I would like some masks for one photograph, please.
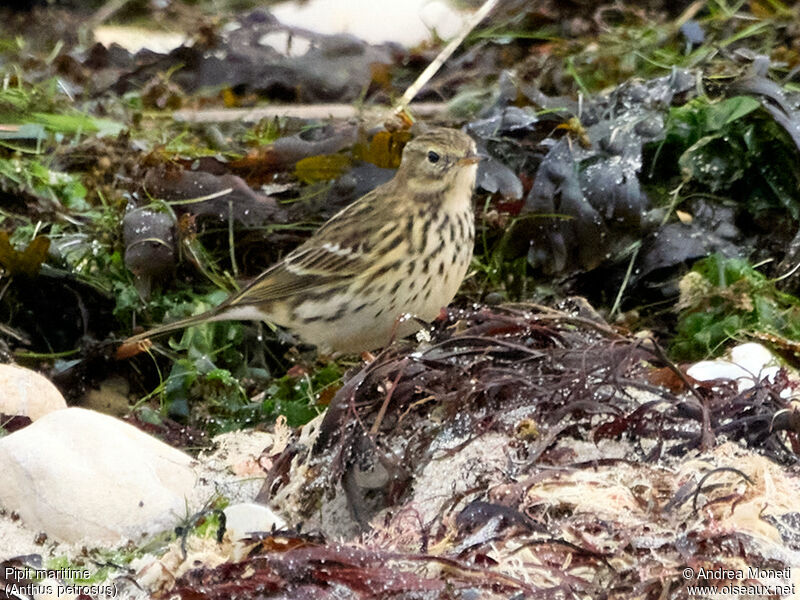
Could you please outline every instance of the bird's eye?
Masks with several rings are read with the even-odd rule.
[[[438,162],[440,158],[439,154],[433,151],[429,151],[427,155],[428,160],[429,162],[434,164]]]

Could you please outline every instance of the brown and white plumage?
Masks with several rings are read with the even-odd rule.
[[[129,338],[125,343],[133,343],[163,333],[211,320],[264,320],[277,324],[324,351],[356,352],[386,345],[399,317],[407,313],[431,321],[454,297],[468,269],[474,241],[474,226],[471,199],[477,169],[474,143],[468,135],[453,129],[437,128],[421,134],[405,146],[400,167],[392,180],[369,192],[331,218],[305,242],[249,284],[209,312],[168,324]],[[413,331],[408,324],[397,332],[403,336]]]

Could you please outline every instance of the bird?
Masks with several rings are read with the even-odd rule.
[[[453,300],[470,266],[475,232],[472,202],[479,157],[473,138],[456,128],[434,127],[414,137],[403,149],[400,165],[392,179],[370,191],[330,218],[312,236],[236,293],[206,312],[157,327],[128,338],[123,345],[148,343],[151,337],[210,321],[231,320],[265,321],[277,325],[325,354],[350,354],[386,347],[394,336],[405,337],[420,329],[420,322],[431,322]],[[417,319],[403,319],[404,314]]]

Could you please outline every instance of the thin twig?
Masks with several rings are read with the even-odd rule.
[[[251,108],[226,108],[197,110],[184,109],[168,113],[145,113],[146,118],[156,120],[171,118],[178,122],[201,123],[215,123],[236,122],[255,123],[263,119],[292,118],[307,120],[318,119],[332,119],[343,120],[357,118],[366,122],[384,120],[391,107],[377,105],[355,106],[351,104],[334,103],[332,104],[314,104],[304,105],[276,104]],[[432,117],[446,111],[447,105],[442,102],[414,102],[408,108],[416,115],[423,117]]]
[[[641,242],[637,241],[634,248],[623,280],[621,284],[613,305],[609,314],[611,318],[616,315],[620,308],[624,292],[628,285],[632,274],[634,265],[637,259],[639,251],[641,247]]]
[[[647,348],[669,368],[683,383],[689,391],[697,400],[700,406],[702,416],[701,449],[706,450],[713,448],[715,436],[711,426],[710,414],[706,400],[696,387],[679,367],[667,357],[665,352],[661,347],[654,339],[649,338]]]
[[[233,202],[230,198],[228,201],[228,236],[229,256],[231,263],[232,272],[234,278],[238,278],[238,269],[236,261],[235,250],[234,227],[234,211]]]
[[[472,30],[485,18],[498,2],[498,0],[486,0],[482,6],[475,12],[459,35],[452,39],[442,50],[439,54],[406,91],[394,108],[393,113],[398,114],[404,111],[410,102],[416,97],[419,92],[438,71]]]
[[[391,387],[389,388],[371,429],[370,428],[369,436],[376,436],[387,410],[392,397],[401,377],[404,373],[408,365],[408,359],[403,359],[401,362],[400,367],[393,382],[391,382]]]

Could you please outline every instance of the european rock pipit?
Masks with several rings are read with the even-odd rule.
[[[476,176],[478,158],[473,140],[466,134],[450,128],[435,128],[419,135],[405,146],[400,166],[393,179],[368,193],[332,217],[305,242],[241,290],[208,312],[164,325],[129,338],[125,343],[136,343],[153,336],[200,323],[221,320],[264,320],[278,325],[325,352],[357,352],[387,345],[401,315],[408,314],[425,321],[433,320],[454,297],[467,272],[473,251],[474,223],[471,199]],[[396,329],[399,336],[408,335],[420,327],[415,321],[405,321]]]

